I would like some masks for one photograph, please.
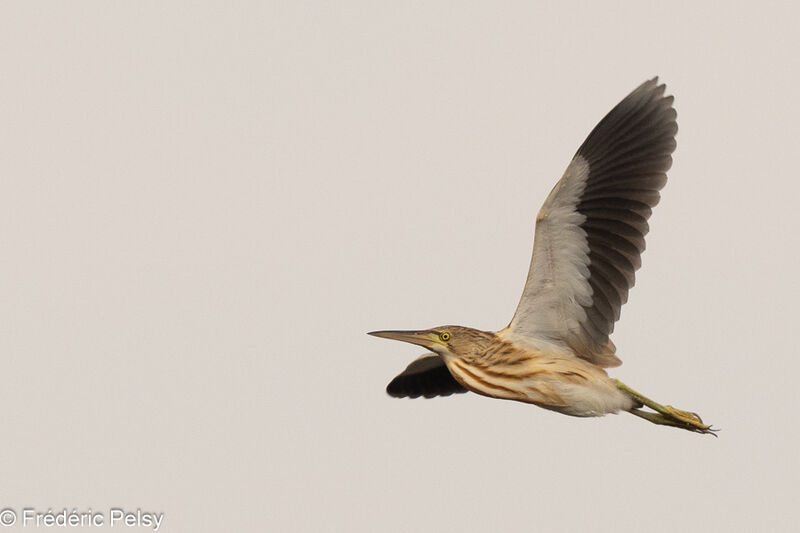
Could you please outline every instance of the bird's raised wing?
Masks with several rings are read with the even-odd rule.
[[[645,249],[644,237],[649,229],[647,221],[660,197],[659,191],[667,181],[666,172],[671,166],[677,128],[676,113],[672,106],[673,97],[664,97],[664,88],[655,78],[642,84],[610,111],[591,132],[544,203],[537,216],[533,254],[527,279],[519,305],[508,329],[512,336],[522,340],[544,341],[567,346],[579,356],[604,368],[621,364],[609,337],[635,279],[633,274],[641,265],[640,255]]]
[[[402,398],[406,397],[415,398],[422,396],[429,398],[437,396],[448,396],[454,393],[462,393],[468,391],[453,378],[442,357],[433,353],[426,353],[414,361],[400,374],[389,383],[386,390],[390,396]]]

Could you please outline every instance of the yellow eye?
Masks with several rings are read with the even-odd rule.
[[[445,342],[449,341],[451,337],[450,333],[448,332],[444,332],[440,333],[440,339]]]

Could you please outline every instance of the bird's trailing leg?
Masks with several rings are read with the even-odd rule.
[[[702,420],[697,414],[677,409],[670,406],[665,406],[653,401],[640,393],[632,389],[620,381],[615,379],[617,388],[638,403],[653,409],[655,412],[646,411],[641,409],[635,408],[630,411],[632,414],[658,425],[667,425],[695,432],[714,435],[717,430],[712,428],[710,425],[705,425]]]

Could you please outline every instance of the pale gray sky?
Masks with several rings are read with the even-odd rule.
[[[731,4],[463,2],[423,2],[7,3],[0,12],[0,177],[0,353],[3,377],[0,507],[108,512],[111,507],[164,512],[162,531],[790,531],[800,478],[797,379],[798,178],[794,163],[800,137],[797,9],[784,2],[743,8]],[[588,132],[629,91],[656,74],[674,95],[680,129],[674,165],[653,218],[642,268],[613,337],[624,364],[610,373],[657,400],[696,411],[722,429],[719,439],[655,426],[626,414],[579,420],[526,405],[468,395],[425,401],[391,400],[383,388],[421,350],[364,335],[369,330],[424,328],[447,323],[497,330],[508,323],[521,292],[530,259],[535,212]]]

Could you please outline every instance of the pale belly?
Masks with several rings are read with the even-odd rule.
[[[590,417],[630,410],[635,403],[617,388],[613,380],[609,378],[604,370],[578,358],[569,356],[536,355],[521,362],[517,360],[510,364],[499,362],[488,364],[481,362],[469,362],[458,359],[446,359],[448,367],[456,380],[469,390],[487,396],[530,403],[571,416]]]

